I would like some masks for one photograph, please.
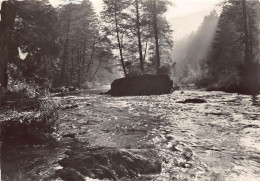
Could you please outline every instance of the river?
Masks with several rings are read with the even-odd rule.
[[[11,146],[2,154],[5,160],[3,168],[13,175],[14,180],[44,180],[50,180],[50,175],[54,174],[56,170],[62,168],[57,161],[65,157],[64,152],[71,149],[75,145],[87,145],[91,147],[114,147],[120,149],[153,149],[157,151],[158,155],[164,158],[161,173],[152,175],[149,180],[204,180],[247,181],[260,180],[260,109],[259,96],[253,98],[246,95],[232,94],[221,92],[211,92],[191,90],[183,91],[176,91],[170,95],[127,97],[113,97],[106,95],[97,95],[94,89],[93,91],[85,91],[61,97],[52,95],[46,99],[59,99],[63,105],[78,105],[72,108],[61,111],[59,121],[59,135],[74,135],[69,137],[60,136],[56,142],[40,146]],[[192,103],[188,104],[176,103],[191,98],[205,99],[207,103],[196,104]],[[129,179],[130,180],[143,180],[141,178]]]

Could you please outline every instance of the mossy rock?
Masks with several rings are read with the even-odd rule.
[[[65,169],[71,168],[75,170],[86,177],[89,177],[95,179],[108,179],[115,180],[125,178],[136,178],[140,175],[145,174],[157,174],[161,172],[162,159],[158,156],[156,151],[152,150],[142,149],[141,150],[135,149],[125,150],[127,149],[107,148],[101,148],[99,149],[87,149],[83,151],[73,151],[69,152],[69,156],[65,158],[59,162],[61,166]]]

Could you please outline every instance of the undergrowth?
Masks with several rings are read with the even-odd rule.
[[[1,139],[4,144],[16,143],[25,144],[42,144],[52,140],[54,140],[54,136],[57,129],[57,121],[59,117],[60,103],[56,100],[42,100],[41,104],[39,109],[31,112],[23,112],[11,111],[7,112],[4,116],[8,118],[1,122]]]

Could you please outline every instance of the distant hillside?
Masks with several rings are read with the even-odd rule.
[[[187,15],[174,18],[173,18],[169,20],[173,27],[174,31],[174,32],[173,36],[174,40],[178,40],[182,39],[190,34],[194,31],[194,32],[198,30],[199,25],[203,22],[203,17],[204,19],[205,15],[209,14],[212,9],[210,8],[209,8],[193,13],[187,14]]]
[[[193,79],[196,79],[202,72],[201,68],[201,64],[205,61],[211,45],[216,30],[218,19],[218,14],[214,9],[209,15],[205,16],[198,29],[198,30],[193,32],[188,36],[179,40],[175,41],[175,47],[173,53],[172,59],[177,63],[177,74],[182,81],[183,82],[193,82]],[[194,22],[187,18],[186,25],[188,26]]]

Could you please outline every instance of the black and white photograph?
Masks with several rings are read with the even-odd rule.
[[[260,0],[0,0],[0,181],[260,181]]]

